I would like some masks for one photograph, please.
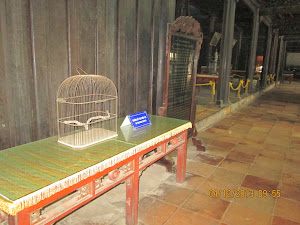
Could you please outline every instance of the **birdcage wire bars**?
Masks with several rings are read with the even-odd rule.
[[[111,80],[106,77],[99,75],[76,75],[68,78],[61,84],[57,92],[57,113],[58,135],[58,142],[74,148],[82,148],[117,136],[117,91],[115,86]]]

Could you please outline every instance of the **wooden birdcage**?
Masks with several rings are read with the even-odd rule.
[[[58,133],[58,142],[74,148],[82,148],[108,139],[117,136],[117,91],[113,82],[109,79],[103,76],[97,75],[77,75],[67,78],[60,86],[57,93],[57,111]]]

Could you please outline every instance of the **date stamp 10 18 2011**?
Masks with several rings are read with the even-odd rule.
[[[265,198],[269,197],[278,198],[280,197],[280,190],[258,190],[258,192],[250,189],[240,189],[238,190],[230,189],[216,190],[210,189],[208,195],[209,193],[209,197],[222,198],[252,198],[254,197]]]

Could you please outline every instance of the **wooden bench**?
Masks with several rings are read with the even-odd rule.
[[[283,73],[282,75],[281,82],[284,83],[284,80],[289,80],[290,85],[292,83],[294,74],[292,73]]]

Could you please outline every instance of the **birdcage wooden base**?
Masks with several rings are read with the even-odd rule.
[[[115,132],[110,130],[108,130],[101,128],[95,128],[88,130],[79,132],[62,137],[59,138],[58,141],[60,143],[68,146],[74,148],[83,148],[109,139],[117,136],[119,135]]]

